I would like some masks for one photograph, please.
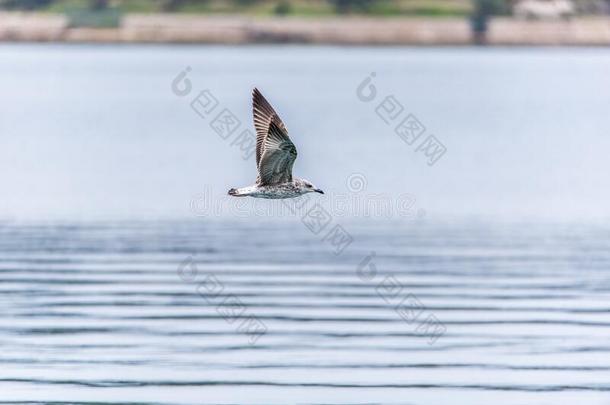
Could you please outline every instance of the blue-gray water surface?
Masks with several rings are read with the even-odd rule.
[[[0,50],[0,186],[0,403],[89,404],[489,404],[610,403],[610,240],[608,187],[610,132],[610,51],[603,49],[539,49],[267,47],[1,45]],[[250,184],[256,178],[255,163],[244,146],[251,126],[250,91],[257,85],[283,118],[300,153],[293,171],[327,192],[292,202],[229,199],[227,189]],[[417,131],[398,136],[397,125],[418,121]],[[430,156],[425,145],[434,138],[446,152]]]

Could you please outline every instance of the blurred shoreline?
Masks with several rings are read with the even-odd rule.
[[[256,17],[224,15],[207,16],[167,14],[129,14],[122,17],[120,25],[114,28],[70,27],[69,20],[65,15],[22,12],[0,12],[0,42],[161,43],[243,44],[274,43],[325,44],[344,45],[418,45],[422,46],[471,45],[475,43],[469,21],[463,18],[405,17],[326,17],[310,18],[288,17]],[[566,20],[520,20],[512,18],[494,18],[489,22],[486,45],[575,46],[610,46],[610,17],[579,17]]]

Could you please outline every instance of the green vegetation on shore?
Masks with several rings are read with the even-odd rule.
[[[169,12],[198,14],[202,13],[209,14],[283,15],[310,16],[320,16],[342,14],[361,14],[383,16],[464,16],[470,14],[473,8],[472,0],[0,0],[0,9],[27,10],[34,10],[46,12],[68,13],[74,10],[91,8],[100,9],[111,7],[123,13],[152,13]]]

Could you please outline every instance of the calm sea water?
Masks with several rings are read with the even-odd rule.
[[[610,404],[610,243],[608,179],[610,52],[602,49],[454,49],[273,47],[23,46],[0,46],[0,185],[0,403],[205,404],[408,404],[471,403],[552,404],[563,403]],[[251,128],[249,93],[257,85],[280,112],[300,153],[294,170],[327,192],[291,206],[272,201],[230,200],[224,196],[229,187],[248,185],[255,178],[254,159],[243,159],[234,142],[241,130]],[[426,127],[448,150],[432,167],[417,145],[405,143],[375,111],[386,95],[403,105],[398,122],[411,113]],[[209,127],[213,118],[226,107],[242,124],[224,140]],[[220,103],[212,116],[199,117],[189,103],[205,89]],[[188,66],[191,92],[181,97],[172,92],[172,81]],[[375,100],[366,103],[357,96],[357,87],[374,71]],[[307,213],[323,208],[323,222],[310,221]],[[344,244],[337,243],[337,229],[344,233]]]

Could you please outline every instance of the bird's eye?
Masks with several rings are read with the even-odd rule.
[[[307,185],[308,188],[312,188],[312,185],[310,184]]]

